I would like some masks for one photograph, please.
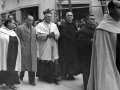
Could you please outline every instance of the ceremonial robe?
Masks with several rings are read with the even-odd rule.
[[[37,54],[39,59],[38,62],[38,67],[37,74],[39,78],[40,79],[47,82],[51,82],[55,79],[57,79],[57,78],[60,74],[60,70],[57,68],[59,67],[58,60],[59,56],[58,55],[58,50],[57,41],[59,37],[59,32],[57,27],[56,24],[52,23],[52,22],[48,24],[44,22],[39,23],[36,27],[36,34],[38,35],[37,38]],[[54,38],[48,38],[47,35],[52,32],[53,32],[54,32],[55,36]]]
[[[62,24],[60,28],[60,37],[58,41],[59,45],[58,43],[59,49],[59,60],[61,69],[62,75],[66,77],[68,75],[72,75],[70,76],[77,75],[79,73],[78,68],[78,58],[76,46],[75,33],[77,30],[77,29],[74,23],[72,23],[66,22]]]
[[[18,73],[17,71],[21,71],[21,48],[19,39],[16,34],[13,30],[9,30],[9,29],[3,26],[0,29],[0,84],[2,85],[3,83],[7,85],[18,84],[20,84],[19,80]]]
[[[50,60],[51,62],[52,59],[51,54],[53,54],[53,60],[54,60],[59,58],[58,53],[57,41],[56,41],[59,37],[59,32],[57,27],[56,24],[52,23],[51,21],[50,26],[49,28],[45,23],[46,22],[43,22],[39,23],[36,27],[36,33],[40,35],[41,35],[39,39],[37,41],[38,57],[42,60]],[[55,39],[49,38],[47,38],[47,34],[52,33],[50,32],[54,32],[55,36]],[[53,47],[53,51],[50,50],[52,50],[51,47]]]
[[[7,71],[7,63],[6,65],[7,61],[7,56],[8,48],[9,40],[9,36],[16,36],[19,42],[18,47],[18,51],[17,58],[16,62],[15,71],[21,71],[21,47],[19,39],[16,34],[13,30],[9,30],[3,26],[0,28],[0,70]]]
[[[91,66],[90,75],[88,83],[87,90],[120,90],[120,75],[116,66],[116,50],[117,38],[117,34],[119,34],[120,32],[120,24],[119,22],[114,20],[110,15],[106,15],[103,20],[98,26],[95,33],[93,45],[91,61]]]

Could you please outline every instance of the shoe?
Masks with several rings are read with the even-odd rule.
[[[70,80],[75,80],[75,77],[73,76],[68,76],[67,79]]]
[[[8,87],[11,88],[9,89],[16,90],[15,86],[13,85],[12,85]]]
[[[20,76],[20,80],[23,81],[23,77]]]
[[[51,84],[52,82],[52,80],[50,79],[43,79],[43,81],[48,83]]]
[[[53,82],[51,81],[44,81],[50,84]]]
[[[62,76],[62,79],[67,79],[67,76]]]
[[[17,87],[13,85],[14,88],[17,89]]]
[[[30,85],[35,86],[37,85],[34,83],[29,83]]]
[[[56,83],[54,84],[59,85],[58,80],[57,78],[53,77],[53,83]]]
[[[57,85],[58,85],[60,84],[56,81],[52,82],[55,83]]]

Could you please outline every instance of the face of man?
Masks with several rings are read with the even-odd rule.
[[[66,19],[68,22],[72,22],[73,18],[73,13],[72,12],[68,12],[66,15]]]
[[[46,14],[44,18],[44,19],[46,23],[50,23],[51,21],[51,19],[52,15],[50,14]]]
[[[87,22],[87,24],[91,25],[95,25],[96,24],[95,19],[95,17],[93,16],[89,16]]]
[[[118,22],[120,19],[120,1],[113,1],[114,5],[114,6],[111,12],[113,16],[113,18],[115,18]]]
[[[27,25],[30,25],[28,26],[32,25],[34,20],[32,16],[28,16],[26,20]]]
[[[8,28],[11,30],[15,28],[16,27],[15,22],[13,19],[12,22],[8,23]]]

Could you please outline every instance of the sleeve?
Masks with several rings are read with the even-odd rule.
[[[37,39],[46,40],[47,40],[47,34],[43,34],[39,33],[38,35],[37,33]]]
[[[20,30],[20,27],[17,27],[15,31],[20,40],[21,40],[22,36],[22,34]]]
[[[47,40],[47,34],[40,33],[39,30],[42,29],[40,25],[39,24],[34,28],[36,29],[37,39],[46,40]]]
[[[65,26],[62,25],[61,28],[60,33],[61,31],[60,36],[61,37],[64,39],[66,38],[66,41],[71,43],[73,40],[73,38],[69,35],[66,33],[66,29]]]
[[[85,32],[81,32],[79,33],[78,44],[81,45],[90,45],[92,43],[91,38],[87,38],[88,34],[84,33]]]
[[[59,31],[56,25],[55,26],[56,33],[55,34],[55,39],[58,40],[60,35]]]

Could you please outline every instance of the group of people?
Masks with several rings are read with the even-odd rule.
[[[120,90],[120,78],[119,71],[120,73],[119,62],[120,64],[119,57],[119,52],[120,46],[119,42],[120,40],[119,36],[120,30],[120,22],[119,24],[120,16],[120,1],[114,0],[108,3],[109,14],[106,14],[101,23],[96,27],[96,23],[94,15],[88,15],[85,19],[85,25],[79,31],[73,21],[73,12],[66,12],[66,21],[58,28],[56,24],[51,22],[52,12],[48,9],[43,12],[44,16],[44,21],[37,23],[34,28],[32,25],[34,20],[33,16],[29,15],[26,18],[25,22],[21,25],[16,26],[13,17],[9,16],[0,29],[0,85],[5,84],[11,89],[15,90],[16,88],[13,84],[20,84],[20,80],[24,80],[24,75],[25,71],[28,71],[29,84],[35,86],[35,77],[37,76],[39,79],[48,83],[54,83],[59,85],[60,77],[61,75],[62,79],[74,80],[78,74],[83,74],[83,81],[85,90]]]

